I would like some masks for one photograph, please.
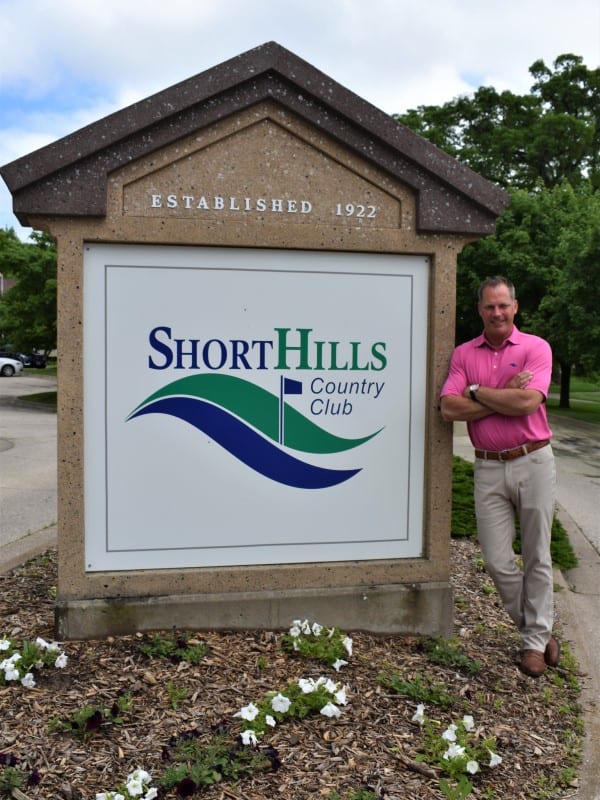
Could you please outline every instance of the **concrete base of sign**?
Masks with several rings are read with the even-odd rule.
[[[55,610],[56,634],[57,640],[98,639],[111,635],[125,635],[140,631],[179,629],[212,630],[287,629],[293,620],[307,618],[327,626],[334,626],[347,630],[366,630],[380,634],[417,633],[421,635],[450,636],[453,624],[453,595],[451,586],[445,582],[430,582],[422,584],[391,585],[288,591],[202,594],[179,596],[58,601]]]

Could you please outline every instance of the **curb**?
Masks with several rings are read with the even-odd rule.
[[[597,578],[600,565],[600,556],[585,537],[580,528],[562,506],[556,505],[556,516],[564,527],[579,563],[577,567],[564,573],[555,569],[554,578],[559,590],[555,594],[555,604],[558,618],[565,637],[571,646],[578,663],[581,682],[580,704],[584,722],[584,732],[582,744],[582,760],[578,767],[578,788],[576,794],[564,795],[575,800],[600,800],[600,770],[597,757],[600,752],[600,677],[597,666],[600,641],[598,634],[598,620],[600,616],[600,591],[597,585]]]
[[[5,573],[23,564],[30,559],[41,554],[50,548],[57,546],[57,525],[52,525],[37,532],[29,534],[19,539],[4,545],[0,547],[0,574]]]

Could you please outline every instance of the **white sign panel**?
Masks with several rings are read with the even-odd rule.
[[[429,261],[424,257],[373,254],[121,245],[88,245],[84,261],[85,544],[87,571],[204,567],[420,557],[422,551],[424,446]]]

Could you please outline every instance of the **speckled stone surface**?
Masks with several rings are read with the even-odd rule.
[[[59,457],[59,573],[56,628],[64,638],[86,638],[110,632],[157,627],[168,618],[170,625],[209,627],[285,627],[290,615],[306,617],[310,611],[320,622],[388,632],[407,631],[448,634],[452,626],[452,601],[449,577],[452,429],[441,422],[437,400],[454,340],[456,258],[466,243],[493,231],[496,219],[508,202],[505,194],[274,42],[268,43],[91,125],[1,169],[21,222],[52,233],[58,244]],[[83,253],[86,242],[270,248],[427,255],[430,262],[429,360],[427,366],[424,550],[422,558],[312,564],[98,573],[85,573],[83,434]],[[375,218],[338,215],[335,208],[349,202],[378,207]],[[332,608],[352,610],[343,621],[329,619]]]

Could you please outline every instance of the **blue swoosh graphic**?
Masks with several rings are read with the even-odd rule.
[[[167,397],[155,401],[132,413],[129,419],[152,413],[162,413],[181,419],[207,434],[235,457],[254,470],[268,478],[291,487],[309,489],[325,488],[337,485],[356,475],[362,469],[340,470],[325,469],[304,462],[286,453],[228,412],[221,408],[198,398],[182,397]]]

